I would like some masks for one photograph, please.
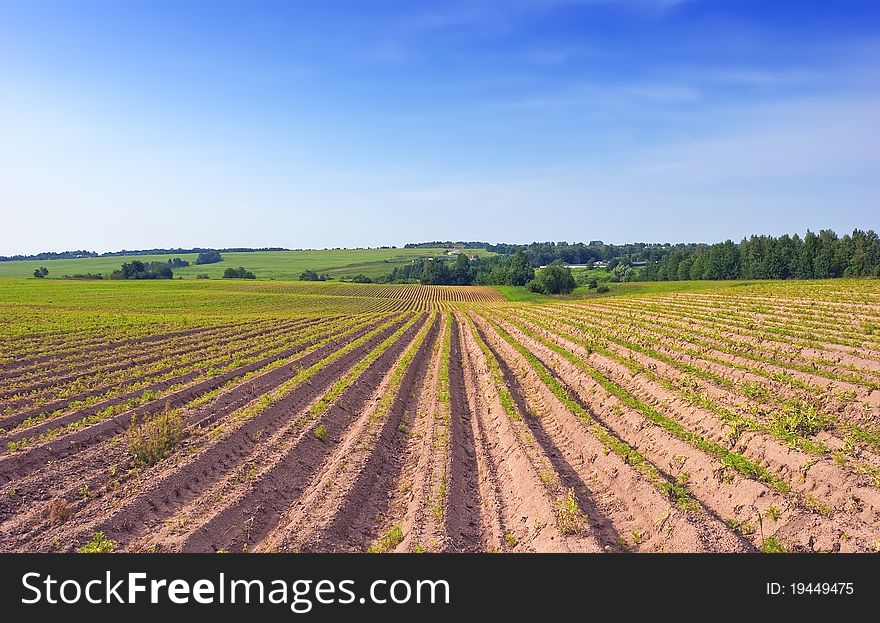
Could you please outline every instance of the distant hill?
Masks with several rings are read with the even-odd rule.
[[[158,248],[143,250],[124,250],[112,252],[98,253],[91,251],[80,250],[76,251],[46,252],[30,255],[0,256],[0,261],[41,260],[77,259],[95,257],[134,256],[153,255],[196,254],[215,250],[221,253],[234,252],[255,252],[288,251],[289,249],[278,247],[252,248],[243,247],[237,248],[224,248],[218,249],[197,247],[186,249],[179,248],[169,249]]]
[[[137,259],[144,262],[166,262],[175,258],[190,262],[189,266],[173,269],[174,278],[195,279],[201,274],[213,279],[221,278],[226,269],[242,267],[256,274],[257,279],[298,280],[302,271],[311,270],[337,280],[353,278],[359,275],[374,278],[387,275],[393,270],[428,257],[447,257],[448,248],[429,248],[409,249],[374,249],[278,250],[221,250],[222,261],[210,264],[195,265],[197,254],[205,251],[197,249],[175,250],[163,253],[139,254]],[[54,259],[50,262],[43,259],[25,259],[0,262],[0,277],[31,278],[34,270],[43,267],[48,268],[48,280],[79,274],[101,274],[105,279],[124,262],[131,261],[123,256],[135,254],[127,251],[118,253]],[[481,249],[468,251],[472,255],[486,256],[492,255]]]

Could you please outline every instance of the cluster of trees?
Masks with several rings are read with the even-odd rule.
[[[470,285],[474,283],[480,268],[480,263],[478,259],[471,260],[465,253],[456,256],[454,262],[449,262],[445,257],[431,258],[425,258],[418,260],[413,260],[410,264],[396,267],[386,276],[377,280],[381,282],[394,283],[410,283],[416,281],[425,285]]]
[[[458,254],[451,263],[446,257],[428,258],[413,261],[409,264],[394,268],[390,274],[378,281],[392,283],[405,283],[418,282],[424,285],[455,285],[494,284],[523,286],[534,278],[534,269],[529,265],[524,253],[520,252],[510,256],[496,256],[487,258],[469,257],[464,253]]]
[[[178,257],[176,257],[168,261],[172,269],[179,268],[183,268],[189,266],[191,263]]]
[[[529,262],[526,254],[522,249],[510,256],[497,256],[489,258],[478,267],[474,283],[481,285],[501,285],[524,286],[535,278],[535,270]]]
[[[255,279],[256,275],[252,272],[247,270],[243,267],[233,268],[226,268],[223,274],[223,278],[246,279]]]
[[[33,275],[36,278],[44,278],[48,275],[49,271],[45,267],[41,267],[34,270]]]
[[[390,274],[376,281],[389,283],[417,281],[424,285],[501,285],[524,286],[531,283],[533,291],[551,293],[569,292],[576,286],[570,270],[560,261],[537,272],[529,263],[525,251],[520,250],[512,255],[502,255],[485,258],[470,258],[464,253],[457,255],[454,261],[449,261],[445,258],[427,258],[394,268]]]
[[[308,269],[300,274],[299,279],[301,281],[326,281],[330,278],[326,275],[321,275],[314,271]]]
[[[125,280],[160,279],[173,279],[173,272],[169,262],[153,262],[147,263],[137,260],[127,263],[123,263],[120,269],[113,271],[110,278],[118,280],[121,279]]]
[[[808,230],[805,235],[753,236],[738,243],[729,240],[722,243],[702,246],[689,253],[676,251],[643,269],[640,278],[644,280],[717,280],[740,279],[815,279],[845,277],[880,276],[880,239],[874,231],[856,230],[839,238],[833,230],[822,230],[817,234]]]
[[[198,254],[194,264],[199,265],[215,263],[222,261],[222,257],[219,251],[213,250],[208,250]]]

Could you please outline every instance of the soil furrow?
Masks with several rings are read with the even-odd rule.
[[[579,511],[571,513],[572,523],[565,522],[556,488],[548,486],[535,452],[535,444],[521,420],[523,416],[514,406],[501,401],[500,387],[488,360],[492,355],[482,351],[469,323],[462,330],[467,371],[466,383],[476,425],[478,463],[485,462],[496,490],[483,501],[495,500],[497,506],[484,508],[484,519],[488,529],[487,550],[497,550],[560,552],[575,551],[600,551],[599,546]]]
[[[107,388],[103,387],[52,403],[48,403],[37,408],[20,412],[0,420],[0,424],[12,429],[9,433],[0,435],[0,444],[36,437],[48,430],[59,428],[73,422],[98,413],[106,409],[140,397],[147,393],[159,393],[179,385],[188,383],[205,375],[205,371],[210,368],[227,366],[235,363],[236,357],[228,354],[224,360],[212,362],[210,366],[203,365],[183,374],[175,375],[139,388],[121,393],[84,407],[42,419],[47,414],[56,413],[86,397],[107,393]],[[222,378],[239,370],[244,369],[250,370],[254,363],[261,363],[259,367],[295,354],[302,350],[304,344],[295,342],[300,336],[292,336],[284,342],[296,344],[289,348],[278,350],[278,345],[243,351],[236,354],[254,357],[276,350],[272,354],[261,359],[213,376],[214,379]],[[325,323],[318,322],[313,328],[318,331]],[[38,420],[33,425],[26,425],[31,418]],[[165,396],[158,399],[165,400]]]
[[[451,323],[451,317],[442,313],[441,326],[421,388],[413,419],[406,422],[410,433],[400,476],[391,497],[388,510],[378,530],[378,534],[386,534],[397,526],[402,528],[403,539],[393,552],[438,552],[445,535],[441,521],[433,509],[442,508],[442,504],[434,505],[442,486],[444,491],[447,466],[448,433],[444,432],[448,421],[448,366]],[[442,361],[446,362],[445,373],[441,373]]]
[[[744,536],[753,541],[756,547],[760,547],[764,536],[776,535],[776,531],[784,532],[791,523],[802,523],[804,516],[812,513],[793,505],[787,497],[754,480],[749,480],[697,449],[669,435],[662,428],[647,425],[640,415],[619,404],[616,418],[603,420],[608,427],[640,449],[656,464],[664,466],[669,476],[681,480],[686,473],[686,483],[703,506],[715,516],[735,525],[752,527]],[[531,351],[583,406],[595,413],[607,410],[607,403],[617,402],[609,396],[599,403],[602,408],[595,406],[603,392],[581,374],[568,362],[508,324],[503,322],[505,328]],[[814,517],[815,522],[825,527],[820,531],[827,537],[847,532],[852,536],[850,546],[864,547],[878,537],[867,532],[860,523],[842,515],[832,517]],[[803,533],[797,541],[790,541],[786,544],[797,549],[812,547],[828,550],[839,548],[840,544],[829,540],[818,541]],[[781,510],[773,526],[766,525],[767,530],[761,535],[755,529],[759,521],[758,514],[764,515],[770,506]]]
[[[639,497],[632,496],[631,489],[623,490],[616,485],[609,491],[629,506],[633,517],[641,517],[637,528],[615,528],[621,534],[638,535],[637,543],[628,543],[627,547],[636,546],[640,549],[659,551],[742,551],[748,548],[743,541],[718,519],[707,514],[703,508],[687,511],[680,510],[668,497],[662,495],[656,488],[649,494],[644,485],[649,485],[641,474],[633,474],[627,478],[632,488],[639,482],[642,493]],[[532,397],[533,404],[552,406],[545,422],[556,420],[567,425],[567,433],[586,442],[583,435],[578,433],[577,428],[583,429],[583,424],[572,425],[577,421],[571,412],[548,388],[514,349],[505,342],[481,319],[477,319],[480,329],[515,373],[516,382],[521,384],[523,395]],[[592,418],[620,441],[626,442],[605,415],[608,411],[622,413],[622,409],[614,410],[611,404],[603,404],[601,409],[595,409],[581,402]],[[613,461],[619,465],[610,472],[619,477],[625,463],[618,463],[614,454],[601,444],[597,444],[591,438],[589,443],[607,457],[602,462]],[[655,460],[650,462],[666,481],[675,482],[675,477],[665,472]],[[571,465],[577,465],[577,458],[572,456]],[[632,447],[638,448],[638,444],[630,443]],[[585,476],[583,482],[591,482]]]
[[[439,330],[439,317],[435,317],[432,326],[405,373],[399,389],[383,422],[371,451],[356,480],[332,521],[320,534],[315,546],[323,551],[364,551],[377,536],[377,526],[387,511],[391,494],[403,467],[403,451],[407,443],[409,427],[406,423],[414,418],[419,396],[420,381],[425,375],[430,359],[430,353]]]
[[[84,484],[92,491],[98,491],[115,480],[124,485],[126,473],[132,463],[130,454],[117,437],[111,437],[93,446],[56,461],[51,461],[31,475],[14,481],[16,495],[8,498],[6,505],[0,505],[0,522],[6,521],[8,517],[22,518],[21,512],[26,508],[42,512],[50,500],[61,497],[72,503],[78,500],[77,492]],[[186,404],[172,406],[186,409],[184,415],[187,428],[205,428],[268,392],[296,374],[301,367],[308,366],[329,350],[325,349],[319,353],[313,353],[244,381],[222,392],[211,400],[194,408],[188,408]],[[356,339],[376,326],[377,322],[356,329],[347,336],[348,341]]]
[[[277,530],[270,534],[261,546],[261,550],[283,549],[289,551],[313,550],[318,547],[321,532],[331,524],[354,486],[362,468],[373,449],[384,419],[390,409],[407,368],[431,325],[425,325],[404,352],[389,366],[366,408],[356,414],[343,435],[338,438],[339,442],[304,489],[298,502],[289,511]],[[378,549],[384,551],[386,546]]]
[[[480,497],[472,412],[465,386],[463,357],[459,321],[454,318],[452,327],[449,360],[450,449],[451,453],[446,501],[444,515],[446,533],[449,540],[448,547],[451,551],[468,552],[480,551],[483,544],[481,532]]]
[[[262,368],[283,357],[277,356],[257,361],[216,376],[163,397],[159,400],[120,413],[108,419],[75,431],[46,443],[0,457],[0,481],[4,482],[29,474],[48,461],[55,461],[80,451],[85,447],[117,435],[129,427],[133,416],[137,420],[169,407],[174,408],[185,405],[201,395],[221,387],[234,379]],[[314,351],[306,353],[302,358],[291,362],[274,373],[284,375],[283,368],[292,376],[296,367],[308,365],[323,358],[341,345],[355,338],[345,335]],[[318,337],[291,350],[289,356],[295,356],[317,342]],[[378,320],[358,329],[356,335],[361,335],[382,322]]]
[[[259,544],[261,548],[286,549],[291,547],[286,535],[288,524],[297,520],[289,514],[307,513],[315,508],[309,504],[306,494],[333,464],[341,449],[351,442],[353,426],[358,420],[362,421],[377,399],[389,371],[427,320],[427,316],[411,326],[365,370],[357,382],[350,385],[320,417],[317,424],[323,426],[327,434],[324,439],[320,439],[310,431],[300,434],[274,465],[237,499],[218,513],[188,538],[182,548],[188,551],[212,551],[218,549],[240,551],[247,546]],[[322,515],[307,523],[314,529],[319,522],[332,520],[332,515]],[[333,485],[343,487],[342,481],[334,480]],[[330,496],[319,496],[318,501],[325,501]],[[241,531],[241,526],[248,526],[246,531]],[[347,478],[353,479],[355,474],[349,474]]]
[[[209,446],[189,462],[169,473],[159,481],[153,481],[150,489],[139,495],[101,524],[99,528],[123,545],[139,535],[201,494],[219,477],[252,454],[258,447],[263,436],[289,420],[330,386],[340,373],[352,365],[374,346],[404,323],[400,320],[375,335],[367,341],[319,371],[304,384],[300,385],[227,435]],[[271,492],[268,497],[275,497],[277,493]]]

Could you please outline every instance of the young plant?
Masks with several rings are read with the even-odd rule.
[[[404,536],[402,527],[398,525],[391,528],[374,546],[370,547],[368,551],[371,553],[385,553],[397,547],[403,540]]]
[[[319,440],[323,442],[326,438],[328,433],[325,425],[321,424],[314,429],[313,435]]]
[[[586,528],[587,519],[580,509],[573,489],[569,488],[565,492],[561,498],[557,500],[557,514],[560,531],[567,535],[581,533]]]
[[[114,542],[106,537],[103,532],[94,532],[92,538],[89,543],[78,549],[78,553],[113,553],[115,545]]]
[[[785,547],[773,536],[765,537],[760,548],[761,552],[766,553],[785,553],[786,551]]]

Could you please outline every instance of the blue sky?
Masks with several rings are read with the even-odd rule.
[[[367,246],[433,239],[658,241],[714,241],[756,233],[780,233],[822,228],[879,228],[880,169],[880,2],[778,2],[735,0],[525,0],[292,2],[0,0],[0,254],[79,248],[100,250],[174,246]]]

